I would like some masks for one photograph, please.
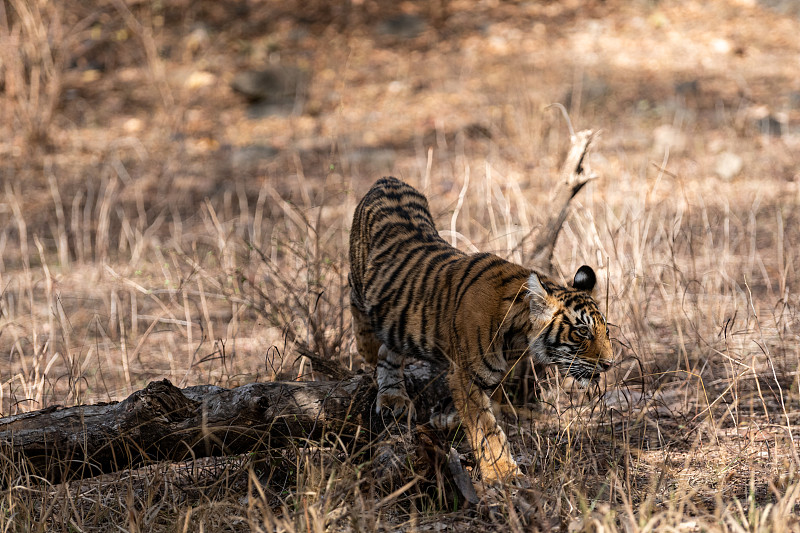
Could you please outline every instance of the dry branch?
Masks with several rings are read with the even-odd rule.
[[[0,485],[7,486],[18,476],[32,474],[56,482],[87,477],[139,466],[154,461],[180,461],[193,458],[245,453],[284,446],[291,441],[310,439],[317,442],[332,433],[343,441],[352,441],[357,435],[367,440],[385,431],[386,424],[374,412],[376,389],[373,376],[361,373],[342,381],[254,383],[233,389],[210,386],[197,386],[179,390],[167,380],[152,383],[118,403],[69,407],[54,407],[0,419],[0,455],[9,465],[1,470]],[[426,365],[416,365],[410,369],[407,384],[410,393],[423,405],[430,405],[440,398],[441,385],[430,388],[431,382],[441,378],[442,371]]]
[[[289,382],[255,383],[233,389],[205,386],[178,389],[167,380],[152,383],[119,403],[65,408],[55,407],[0,419],[0,449],[5,460],[12,462],[13,468],[2,468],[6,476],[22,475],[26,472],[55,482],[91,476],[162,460],[179,461],[191,458],[242,453],[285,445],[290,439],[319,439],[330,432],[346,437],[356,435],[359,427],[369,429],[375,390],[372,376],[362,374],[344,382]],[[14,479],[4,479],[2,484],[7,486]]]
[[[544,226],[537,236],[534,246],[533,257],[533,264],[547,272],[552,272],[552,260],[554,248],[559,234],[567,215],[570,202],[585,184],[597,177],[585,164],[585,157],[597,132],[590,130],[584,130],[579,132],[571,137],[571,145],[561,169],[557,186],[558,190],[551,204],[556,208],[551,210]]]

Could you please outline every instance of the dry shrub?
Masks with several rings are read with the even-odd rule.
[[[46,145],[50,139],[50,130],[56,109],[60,102],[63,72],[68,60],[69,35],[65,34],[65,28],[62,22],[62,5],[57,2],[12,0],[0,6],[0,60],[2,79],[6,96],[12,103],[8,106],[3,106],[5,113],[4,119],[15,124],[16,128],[24,132],[24,139],[18,147]]]

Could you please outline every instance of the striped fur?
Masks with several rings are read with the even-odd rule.
[[[585,385],[609,366],[613,355],[605,320],[590,294],[595,284],[595,273],[586,265],[577,271],[572,287],[563,287],[539,272],[508,262],[490,253],[464,254],[443,240],[436,229],[425,196],[396,178],[382,178],[368,191],[355,210],[350,239],[350,264],[351,310],[358,351],[370,364],[377,365],[378,410],[414,414],[414,407],[404,388],[403,361],[406,356],[430,360],[449,360],[452,366],[449,381],[454,403],[462,419],[485,480],[499,480],[519,473],[505,436],[492,411],[489,397],[520,358],[528,354],[541,363],[554,363]]]

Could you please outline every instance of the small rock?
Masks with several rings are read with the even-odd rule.
[[[129,134],[133,134],[139,132],[143,129],[143,122],[139,119],[134,117],[129,119],[124,122],[123,127],[124,131]]]
[[[393,148],[373,147],[366,145],[361,147],[352,149],[346,156],[348,163],[352,165],[357,165],[369,168],[379,169],[382,172],[389,172],[393,167],[397,158],[397,153]]]
[[[139,118],[133,117],[125,121],[125,122],[122,126],[126,133],[133,134],[138,133],[144,129],[144,124]]]
[[[493,135],[490,129],[486,126],[482,124],[476,122],[468,125],[463,130],[467,137],[471,139],[492,139]]]
[[[784,132],[785,125],[788,123],[788,116],[783,113],[776,113],[771,111],[767,105],[753,105],[743,111],[746,123],[748,122],[756,129],[759,134],[770,136],[780,137]]]
[[[572,108],[574,102],[580,101],[581,106],[603,106],[612,92],[610,86],[605,80],[600,78],[584,77],[579,84],[573,85],[563,97],[562,100],[565,107],[569,110]]]
[[[738,155],[734,153],[725,151],[719,154],[716,159],[715,172],[720,178],[726,181],[730,181],[731,180],[740,173],[743,167],[743,159]]]
[[[101,71],[96,69],[87,69],[82,72],[81,77],[81,81],[84,83],[91,83],[100,79],[101,75]]]
[[[263,119],[269,117],[283,117],[295,114],[301,114],[303,110],[302,106],[296,107],[292,102],[288,102],[277,103],[265,101],[259,101],[250,103],[247,108],[247,117],[252,120]]]
[[[673,86],[677,95],[682,96],[686,96],[690,95],[694,96],[698,95],[700,91],[700,87],[699,82],[696,78],[692,80],[677,83]]]
[[[687,138],[685,134],[678,129],[670,125],[665,124],[658,127],[653,131],[654,143],[654,151],[658,154],[663,154],[668,148],[671,153],[676,153],[684,150],[687,143]]]
[[[184,44],[187,50],[190,54],[194,54],[199,50],[207,45],[210,41],[209,33],[205,27],[199,26],[194,29],[186,38]]]
[[[195,89],[210,86],[216,82],[216,76],[211,73],[204,71],[196,71],[191,73],[184,83],[184,86],[189,89]]]
[[[275,158],[279,152],[276,148],[268,145],[257,144],[240,147],[235,147],[231,154],[231,164],[234,169],[240,171],[250,171],[257,170],[261,163],[269,161]]]
[[[778,137],[782,136],[783,124],[771,114],[757,120],[756,121],[756,126],[761,134],[771,136]]]
[[[716,52],[720,54],[726,54],[730,52],[732,48],[731,44],[728,40],[721,38],[716,38],[711,40],[710,45],[711,49]]]
[[[400,14],[400,15],[388,18],[379,23],[375,31],[380,35],[388,36],[406,39],[413,39],[423,32],[426,27],[426,23],[421,17],[411,14]]]
[[[259,101],[271,103],[284,103],[292,101],[299,94],[304,94],[308,83],[308,74],[300,68],[288,66],[272,67],[261,70],[250,70],[241,72],[235,76],[231,84],[232,88],[252,101]]]

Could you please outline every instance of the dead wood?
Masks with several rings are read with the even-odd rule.
[[[3,458],[15,466],[2,469],[6,476],[33,474],[55,482],[91,476],[162,460],[175,461],[206,456],[236,454],[282,446],[292,439],[320,439],[331,433],[352,439],[363,427],[367,435],[374,422],[371,418],[376,390],[371,376],[362,374],[343,382],[291,382],[255,383],[233,389],[205,386],[178,389],[167,380],[152,383],[118,403],[79,406],[66,408],[55,407],[0,419],[0,450]],[[14,480],[4,479],[6,485]]]
[[[391,421],[382,420],[374,411],[377,390],[372,375],[360,373],[341,381],[255,383],[232,389],[210,386],[199,386],[179,389],[166,380],[154,382],[120,402],[63,408],[58,406],[0,419],[0,456],[7,464],[1,471],[0,485],[6,486],[19,476],[30,474],[55,482],[82,478],[139,466],[156,461],[180,461],[194,458],[245,453],[286,446],[289,442],[320,441],[331,435],[346,442],[379,438]],[[423,364],[409,369],[407,384],[409,392],[423,406],[430,406],[440,398],[441,387],[429,387],[430,383],[441,377],[442,371]]]
[[[458,452],[451,446],[447,458],[447,465],[456,486],[466,501],[473,505],[479,504],[479,499],[474,487],[471,479],[465,470],[462,464]]]
[[[560,171],[556,193],[552,201],[553,209],[549,210],[548,218],[535,240],[533,250],[533,264],[548,273],[552,272],[552,258],[557,239],[568,213],[568,209],[572,199],[581,189],[585,184],[598,177],[586,166],[585,158],[596,132],[589,130],[579,132],[571,137],[571,145]]]

